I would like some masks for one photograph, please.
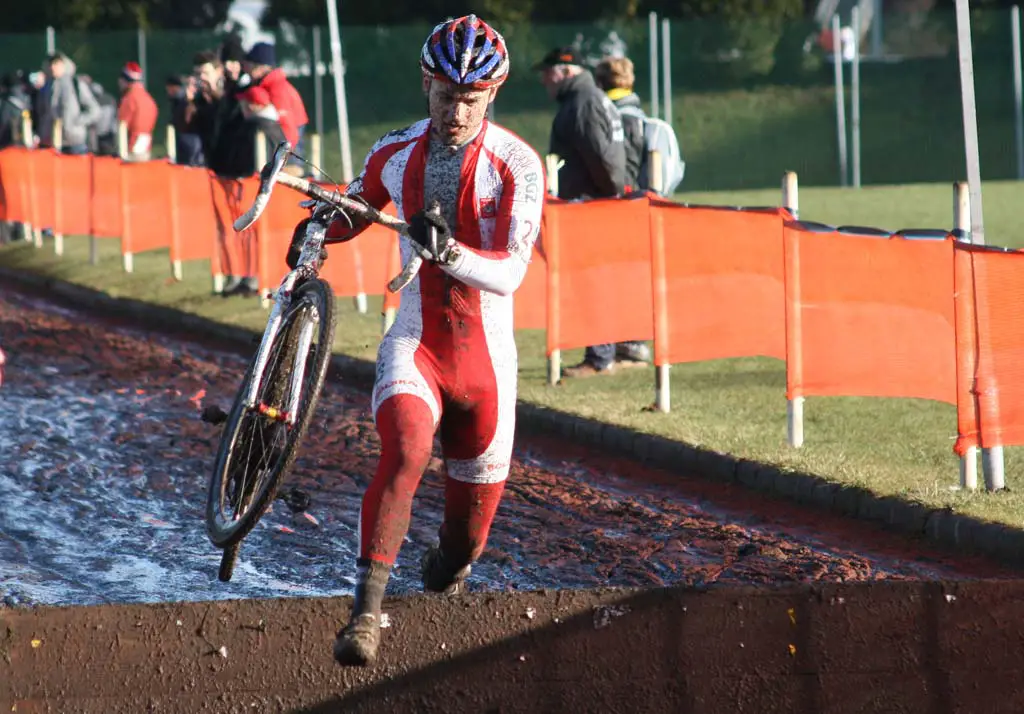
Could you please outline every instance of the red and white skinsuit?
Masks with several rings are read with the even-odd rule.
[[[424,120],[404,129],[387,134],[371,149],[362,174],[346,189],[380,210],[392,201],[403,220],[424,208],[425,198],[441,197],[441,209],[458,244],[458,255],[449,266],[425,262],[417,278],[404,289],[396,320],[380,344],[372,402],[382,453],[374,478],[364,495],[360,517],[360,567],[373,560],[393,565],[408,528],[413,495],[430,460],[434,435],[438,426],[447,471],[445,516],[440,533],[442,550],[453,563],[470,563],[481,554],[509,472],[513,443],[517,386],[517,354],[513,330],[513,293],[521,283],[540,227],[545,189],[542,163],[536,152],[517,136],[486,121],[477,136],[456,154],[444,151],[430,137],[430,121]],[[328,241],[348,240],[362,231],[338,220],[328,231]],[[410,239],[401,238],[403,264],[413,252]]]

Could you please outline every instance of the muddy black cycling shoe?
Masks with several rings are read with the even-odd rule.
[[[373,614],[363,614],[354,617],[351,622],[337,633],[333,651],[334,659],[343,666],[365,666],[372,665],[376,660],[381,637],[380,618]]]
[[[421,574],[425,591],[454,595],[465,592],[466,588],[465,582],[471,572],[471,565],[453,566],[447,561],[439,546],[432,546],[425,552],[421,562]]]

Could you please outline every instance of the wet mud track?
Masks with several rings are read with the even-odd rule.
[[[225,585],[216,579],[220,553],[206,538],[203,516],[209,472],[221,429],[200,420],[200,410],[213,404],[228,410],[248,355],[74,311],[32,295],[0,289],[0,342],[8,362],[0,398],[0,605],[191,601],[233,598],[345,595],[352,594],[359,500],[375,469],[378,444],[366,394],[329,379],[296,465],[282,491],[296,488],[310,497],[309,509],[297,513],[280,499],[244,542],[233,580]],[[729,487],[671,476],[542,440],[520,438],[508,487],[484,557],[473,570],[472,590],[494,590],[690,584],[749,584],[892,579],[968,579],[1014,575],[983,560],[948,556],[870,526],[831,518]],[[412,524],[389,593],[419,592],[418,557],[435,536],[443,510],[441,463],[435,458],[416,496]]]

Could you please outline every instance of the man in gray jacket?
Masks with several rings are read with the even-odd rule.
[[[89,129],[101,118],[101,108],[87,83],[79,81],[76,75],[77,68],[73,60],[60,52],[49,57],[49,73],[52,83],[50,98],[54,120],[61,120],[63,152],[70,154],[84,154],[88,152],[88,141]]]
[[[619,111],[605,93],[596,85],[594,77],[584,66],[584,59],[574,47],[560,47],[552,50],[533,66],[551,97],[558,102],[559,107],[552,124],[549,152],[557,155],[565,162],[557,174],[558,197],[567,200],[623,196],[627,183],[627,162],[624,127]],[[623,342],[618,344],[603,344],[587,346],[582,363],[564,368],[562,376],[574,378],[610,373],[616,366],[644,366],[651,357],[645,344],[637,342]]]

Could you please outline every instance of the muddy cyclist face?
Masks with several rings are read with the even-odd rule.
[[[448,82],[424,76],[424,90],[427,95],[433,134],[441,141],[450,146],[459,146],[473,137],[485,119],[488,107],[497,92],[497,88],[477,90],[461,88]]]

